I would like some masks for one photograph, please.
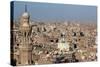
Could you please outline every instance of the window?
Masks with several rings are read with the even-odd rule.
[[[77,48],[77,44],[74,44],[74,48]]]
[[[46,29],[44,27],[44,32],[46,32]]]
[[[19,44],[16,45],[19,46]]]
[[[83,32],[80,32],[80,36],[84,36]]]
[[[52,40],[50,40],[50,42],[55,42]]]
[[[15,47],[15,49],[18,49],[18,47]]]
[[[31,63],[34,64],[34,61],[32,59]]]
[[[57,38],[56,43],[58,43],[58,39]]]
[[[26,36],[26,32],[25,31],[24,36]]]

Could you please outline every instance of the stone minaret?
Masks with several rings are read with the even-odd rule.
[[[32,57],[31,53],[32,51],[32,47],[30,43],[30,29],[31,31],[30,27],[30,23],[29,25],[30,19],[30,17],[27,11],[27,8],[25,4],[25,11],[22,15],[20,19],[19,32],[20,30],[20,39],[19,52],[19,65],[27,65],[31,64],[31,59],[32,61],[31,55]]]

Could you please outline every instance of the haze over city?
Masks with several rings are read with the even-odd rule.
[[[23,12],[25,11],[25,3],[27,6],[27,10],[29,13],[31,17],[29,18],[33,21],[67,21],[65,20],[74,21],[72,20],[79,21],[87,21],[92,22],[90,21],[95,22],[97,22],[97,8],[96,6],[92,6],[78,5],[63,4],[56,4],[46,3],[42,3],[32,2],[34,3],[28,2],[20,2],[16,1],[18,2],[14,2],[14,20],[18,20]]]
[[[84,62],[97,61],[97,24],[96,20],[97,16],[96,11],[97,10],[96,6],[90,6],[76,5],[72,5],[54,4],[45,3],[19,2],[12,2],[11,5],[12,5],[11,8],[12,12],[11,13],[11,65],[15,66],[30,65],[50,64],[69,63],[80,62]]]

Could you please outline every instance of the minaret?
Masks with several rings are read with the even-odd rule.
[[[20,36],[21,39],[20,40],[19,53],[19,65],[27,65],[31,64],[31,60],[32,60],[31,56],[32,48],[30,44],[30,26],[29,21],[30,23],[29,19],[30,21],[30,16],[27,11],[27,7],[25,4],[25,11],[22,15],[20,19],[20,21],[19,30],[21,35]]]

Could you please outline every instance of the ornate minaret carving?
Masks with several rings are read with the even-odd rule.
[[[30,20],[30,16],[27,11],[27,7],[25,4],[25,11],[22,15],[20,19],[20,21],[19,30],[21,35],[20,36],[20,40],[19,53],[19,61],[20,65],[25,65],[29,64],[27,65],[31,64],[31,60],[32,60],[31,56],[32,48],[30,44],[30,29],[31,31],[30,27],[30,23],[29,25]]]

